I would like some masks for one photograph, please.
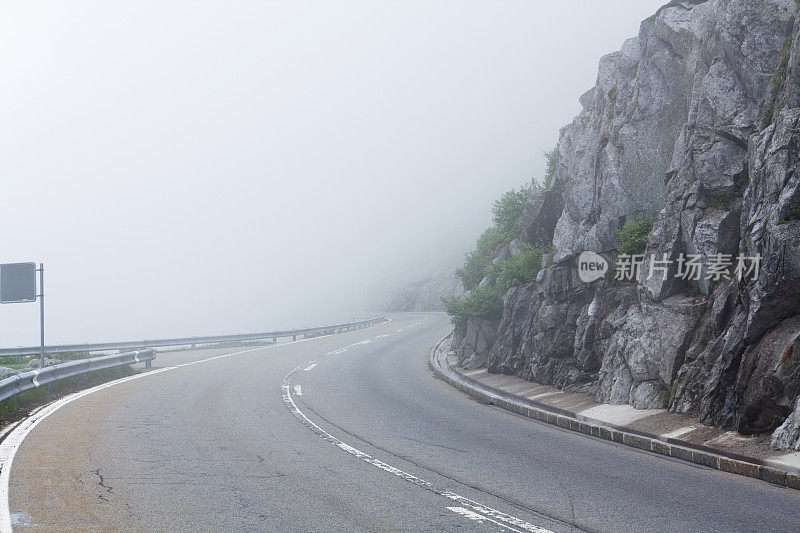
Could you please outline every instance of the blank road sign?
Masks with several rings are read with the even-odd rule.
[[[8,303],[31,302],[36,300],[36,264],[32,262],[28,263],[18,263],[0,264],[0,303]]]

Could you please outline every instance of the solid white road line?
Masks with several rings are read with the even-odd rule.
[[[312,364],[308,366],[303,370],[308,371],[309,371],[313,369],[313,368],[318,365],[316,363],[312,363]]]
[[[12,529],[9,502],[10,472],[15,454],[26,437],[33,429],[40,422],[62,407],[78,399],[106,388],[130,381],[194,365],[231,357],[260,350],[264,350],[286,345],[310,341],[335,335],[331,334],[278,344],[274,344],[211,357],[204,359],[163,368],[122,378],[71,394],[41,408],[33,414],[19,422],[0,444],[0,533],[12,533]]]
[[[367,463],[436,494],[457,503],[462,507],[486,516],[506,526],[510,529],[540,533],[553,533],[546,529],[474,501],[452,492],[439,489],[431,483],[372,457],[368,454],[336,438],[309,419],[297,406],[291,394],[291,378],[306,366],[323,358],[325,354],[296,367],[284,379],[281,385],[281,392],[284,403],[301,423],[316,434],[337,447]]]

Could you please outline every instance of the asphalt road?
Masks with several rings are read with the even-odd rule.
[[[37,425],[22,443],[10,471],[9,501],[15,530],[57,531],[82,530],[167,531],[510,531],[800,531],[800,492],[664,457],[536,422],[474,401],[435,378],[427,367],[427,352],[448,329],[447,317],[439,314],[405,314],[374,328],[239,353],[243,349],[203,350],[159,355],[154,368],[165,368],[227,354],[232,355],[175,368],[107,388],[67,404]]]

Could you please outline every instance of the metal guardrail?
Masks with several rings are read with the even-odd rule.
[[[362,321],[292,330],[273,331],[260,333],[178,338],[115,342],[54,345],[46,346],[44,351],[48,354],[70,352],[97,352],[119,350],[142,350],[153,347],[180,346],[190,346],[194,348],[199,345],[227,342],[236,342],[271,339],[275,342],[280,338],[286,338],[291,337],[294,341],[299,336],[323,335],[364,328],[387,320],[382,316]],[[0,349],[0,356],[19,356],[39,354],[41,347],[30,347],[6,348]]]
[[[156,352],[153,348],[139,351],[135,351],[99,357],[77,360],[59,364],[14,375],[4,379],[0,380],[0,401],[5,400],[22,392],[62,379],[80,375],[103,369],[144,362],[149,369],[152,360],[156,358]]]
[[[95,343],[47,346],[46,353],[103,351],[108,350],[121,350],[132,347],[141,349],[117,354],[76,360],[58,364],[13,375],[0,381],[0,402],[25,391],[63,379],[88,373],[103,369],[145,362],[147,368],[151,368],[151,361],[156,358],[156,351],[153,347],[207,344],[267,339],[272,338],[275,342],[279,338],[291,337],[296,340],[298,336],[320,335],[338,333],[368,327],[387,320],[384,316],[362,321],[294,330],[276,331],[263,333],[132,341],[112,343]],[[39,353],[40,347],[29,347],[25,348],[0,349],[0,355],[20,356]]]

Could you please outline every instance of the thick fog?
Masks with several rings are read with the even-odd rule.
[[[504,191],[543,175],[543,152],[557,143],[558,129],[579,112],[578,96],[594,84],[599,56],[618,49],[662,1],[371,2],[159,1],[147,2],[0,2],[0,224],[0,262],[44,261],[48,343],[245,332],[345,320],[374,311],[394,285],[461,258],[490,220],[491,202]],[[38,345],[38,304],[0,305],[0,346]]]

